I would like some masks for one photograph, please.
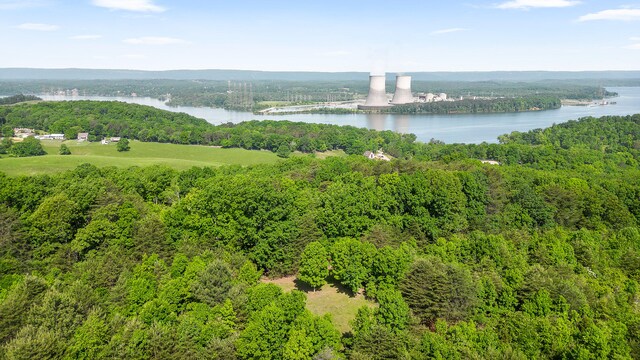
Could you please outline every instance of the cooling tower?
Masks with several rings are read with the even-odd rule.
[[[359,106],[359,108],[364,109],[376,109],[387,108],[391,106],[388,102],[386,94],[385,75],[370,75],[370,85],[369,92],[364,105]]]
[[[399,75],[396,78],[396,88],[391,104],[397,105],[404,104],[413,103],[413,96],[411,92],[411,76]]]

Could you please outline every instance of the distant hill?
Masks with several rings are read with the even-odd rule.
[[[49,69],[27,68],[0,68],[0,80],[115,80],[124,79],[141,80],[160,79],[183,80],[274,80],[297,81],[346,81],[366,79],[369,74],[365,72],[293,72],[213,69],[209,70],[179,70],[157,71],[99,69]],[[588,71],[576,72],[560,71],[556,72],[548,71],[497,71],[493,72],[407,72],[417,81],[525,81],[556,80],[589,80],[610,79],[617,80],[640,79],[640,71]],[[396,74],[390,71],[386,76],[391,80]]]

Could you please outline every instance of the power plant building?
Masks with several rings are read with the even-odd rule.
[[[399,105],[413,103],[414,99],[411,90],[411,76],[401,75],[396,76],[396,86],[394,95],[391,104],[395,105]]]
[[[395,105],[409,104],[414,102],[414,98],[411,89],[411,76],[399,75],[396,78],[396,86],[394,95],[391,102],[389,102],[386,92],[386,79],[385,75],[370,75],[369,92],[364,105],[359,105],[358,108],[362,110],[381,110],[389,108]]]
[[[370,75],[369,91],[364,105],[359,105],[358,108],[365,110],[376,110],[388,108],[393,106],[389,104],[388,99],[386,93],[386,81],[385,75]]]

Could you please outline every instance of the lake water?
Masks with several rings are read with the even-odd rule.
[[[130,97],[60,96],[38,95],[45,100],[61,101],[68,100],[89,100],[120,101],[152,106],[160,109],[185,113],[204,119],[213,124],[234,123],[251,120],[287,120],[305,122],[355,126],[378,130],[391,130],[403,133],[414,133],[419,141],[427,142],[431,139],[441,140],[447,143],[469,143],[496,142],[499,135],[516,131],[526,131],[537,128],[542,128],[586,116],[625,115],[640,113],[640,87],[611,87],[606,90],[618,92],[619,96],[607,100],[618,102],[614,105],[598,106],[564,106],[560,109],[534,112],[487,114],[424,115],[366,114],[305,114],[283,115],[257,115],[247,112],[230,111],[216,108],[182,107],[169,107],[163,102],[152,98]]]

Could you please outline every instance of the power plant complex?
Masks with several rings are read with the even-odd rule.
[[[364,110],[380,110],[389,108],[395,105],[401,105],[415,102],[411,89],[411,76],[403,75],[397,75],[395,91],[390,103],[386,93],[386,79],[385,75],[370,75],[369,91],[364,105],[359,105],[358,108]]]
[[[329,109],[342,109],[350,111],[363,110],[370,113],[383,112],[395,106],[420,103],[428,103],[446,101],[456,101],[443,93],[417,93],[415,97],[412,91],[412,77],[408,75],[398,74],[396,76],[395,90],[393,94],[387,94],[386,89],[386,78],[385,74],[379,75],[370,74],[369,79],[369,89],[368,94],[364,102],[357,94],[355,99],[344,101],[329,101],[322,103],[316,103],[309,105],[299,105],[272,107],[260,111],[261,114],[276,114],[306,112]]]

